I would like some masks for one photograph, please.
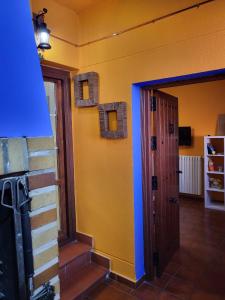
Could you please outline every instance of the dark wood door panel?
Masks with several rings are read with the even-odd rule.
[[[155,162],[155,174],[158,179],[158,189],[155,193],[156,209],[156,223],[155,227],[156,241],[156,250],[159,254],[159,259],[157,267],[157,275],[161,275],[166,266],[179,246],[179,214],[178,191],[178,173],[177,175],[178,167],[178,102],[177,98],[159,91],[153,91],[153,94],[156,99],[157,107],[156,111],[154,113],[154,123],[155,133],[157,137],[158,143],[157,151],[155,151],[154,164]]]
[[[146,273],[149,278],[153,278],[155,273],[160,276],[169,261],[179,246],[179,214],[178,191],[178,102],[176,98],[156,90],[143,89],[141,100],[142,132],[142,159],[143,181],[143,196],[144,218],[145,259],[145,267]],[[152,186],[153,177],[157,179],[157,188]],[[153,146],[152,141],[156,141]]]

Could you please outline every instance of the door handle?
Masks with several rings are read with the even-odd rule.
[[[183,172],[181,170],[177,170],[176,173],[178,174],[182,174]]]
[[[173,203],[177,203],[178,201],[178,199],[174,197],[170,197],[169,200],[169,202]]]

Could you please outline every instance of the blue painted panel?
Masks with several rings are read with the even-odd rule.
[[[29,0],[9,0],[1,2],[1,10],[2,12],[0,20],[1,35],[0,60],[0,137],[39,136],[51,136],[52,132],[46,99],[43,80],[35,42]]]
[[[143,212],[142,189],[142,169],[141,146],[141,125],[140,102],[140,87],[133,85],[132,88],[132,126],[133,126],[132,130],[133,150],[133,169],[134,191],[134,216],[135,248],[135,266],[136,280],[138,280],[145,274],[144,267],[144,249],[143,216]]]
[[[159,79],[148,81],[136,83],[134,84],[141,87],[148,86],[152,86],[161,84],[165,84],[182,81],[194,79],[205,78],[212,76],[221,75],[225,75],[225,69],[218,69],[216,70],[215,70],[203,72],[188,74],[180,76],[175,77],[171,77]]]

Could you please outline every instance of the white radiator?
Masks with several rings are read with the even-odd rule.
[[[179,175],[179,191],[180,193],[184,193],[198,195],[202,195],[202,183],[203,169],[202,164],[203,160],[201,156],[186,156],[180,155],[179,158],[179,170],[183,172]]]

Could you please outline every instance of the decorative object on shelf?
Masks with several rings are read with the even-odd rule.
[[[217,178],[209,178],[209,184],[210,188],[217,189],[223,189],[223,184],[221,179]]]
[[[216,153],[216,152],[212,144],[210,143],[207,144],[208,154],[211,155],[215,155]]]
[[[222,165],[218,165],[217,168],[218,172],[223,172],[223,170],[224,170]]]
[[[213,160],[209,158],[208,163],[208,170],[211,171],[215,171],[215,169],[214,165]]]
[[[51,49],[51,46],[49,42],[50,36],[50,31],[47,27],[47,25],[44,21],[44,18],[46,14],[48,11],[46,8],[42,8],[44,9],[37,14],[33,14],[33,22],[35,34],[36,44],[37,44],[37,48],[43,50],[47,50]]]
[[[218,210],[225,211],[225,177],[224,173],[225,167],[225,158],[224,154],[225,144],[225,136],[205,136],[204,139],[204,190],[205,188],[204,196],[205,208]]]
[[[75,76],[74,81],[75,102],[77,107],[90,107],[95,106],[98,104],[99,90],[98,92],[99,86],[99,77],[98,73],[94,72],[88,72],[86,73],[80,74]],[[84,84],[87,83],[89,91],[89,99],[84,99],[84,97],[83,92]]]
[[[126,138],[127,136],[127,106],[126,102],[113,102],[115,103],[100,104],[98,107],[99,110],[100,128],[101,137],[112,139]],[[112,112],[116,112],[117,120],[117,130],[113,131],[114,130],[110,130],[109,117],[109,113],[111,113]]]

